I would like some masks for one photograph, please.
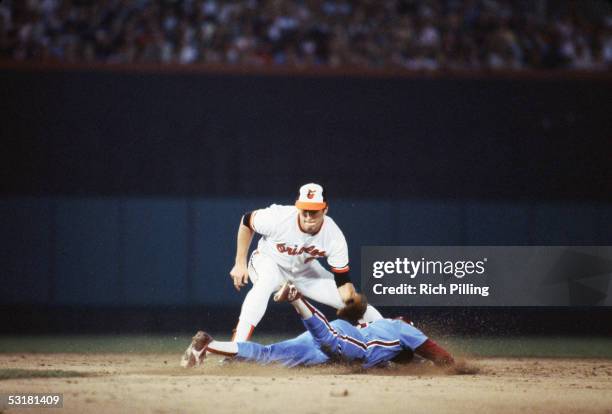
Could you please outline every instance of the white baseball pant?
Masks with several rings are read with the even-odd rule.
[[[249,277],[253,284],[242,305],[239,321],[233,341],[248,341],[254,327],[260,322],[266,311],[270,296],[274,293],[287,281],[292,282],[304,296],[318,302],[338,309],[344,306],[335,283],[334,275],[323,267],[316,259],[299,272],[289,272],[278,266],[274,260],[256,250],[251,256],[249,263]],[[382,315],[373,307],[369,305],[363,319],[367,322],[382,319]]]

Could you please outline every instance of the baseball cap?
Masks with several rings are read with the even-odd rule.
[[[299,191],[299,195],[296,201],[295,206],[300,209],[305,210],[321,210],[327,207],[326,197],[324,191],[323,187],[317,184],[313,183],[309,183],[302,186]]]

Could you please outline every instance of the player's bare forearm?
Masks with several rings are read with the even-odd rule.
[[[345,303],[354,296],[356,295],[356,291],[354,285],[350,282],[344,284],[337,288],[343,302]]]
[[[236,290],[240,291],[240,288],[248,283],[248,274],[247,257],[249,249],[254,233],[254,231],[245,225],[241,221],[237,236],[237,242],[235,263],[230,272],[231,277]]]
[[[239,228],[237,238],[236,256],[235,260],[236,264],[242,264],[246,265],[247,261],[247,257],[250,245],[254,235],[254,231],[245,225],[241,221]]]

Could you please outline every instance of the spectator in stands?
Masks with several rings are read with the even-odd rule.
[[[612,7],[603,0],[586,0],[578,3],[495,0],[294,0],[290,1],[268,0],[135,0],[63,0],[5,0],[0,3],[0,59],[35,61],[123,63],[203,63],[257,66],[344,67],[425,70],[493,70],[556,69],[609,70],[612,65]]]

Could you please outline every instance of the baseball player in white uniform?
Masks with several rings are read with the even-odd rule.
[[[303,295],[316,301],[339,309],[357,293],[350,280],[348,250],[344,235],[331,217],[327,216],[328,206],[324,190],[320,185],[312,183],[301,187],[295,205],[291,206],[271,205],[270,207],[246,213],[242,218],[237,237],[237,248],[235,264],[230,272],[235,288],[239,290],[248,283],[249,277],[253,284],[243,303],[238,323],[232,340],[238,342],[248,341],[254,329],[264,316],[270,296],[287,281],[291,282]],[[373,306],[369,306],[363,318],[366,323],[383,318]],[[247,257],[252,238],[256,232],[261,235],[258,245],[247,264]],[[316,259],[325,258],[332,271],[327,271]]]

